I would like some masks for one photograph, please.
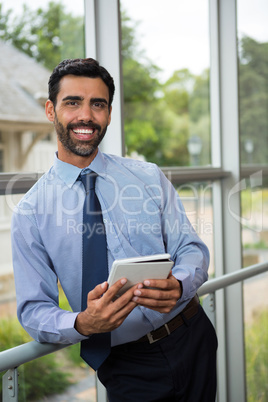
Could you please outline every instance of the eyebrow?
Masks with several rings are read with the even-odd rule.
[[[108,103],[106,99],[104,98],[93,98],[90,100],[92,104],[92,102],[101,102],[106,104],[107,106],[108,104]]]
[[[79,100],[84,100],[84,98],[79,96],[73,96],[69,95],[67,96],[61,100],[63,101],[72,100],[72,101]],[[108,104],[108,103],[106,99],[104,98],[94,98],[90,99],[91,104],[92,103],[97,102],[101,102],[106,104],[107,106]]]
[[[62,99],[62,101],[71,100],[82,100],[85,98],[78,96],[74,96],[68,95],[70,96],[66,96],[66,97]]]

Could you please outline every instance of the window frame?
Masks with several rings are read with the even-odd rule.
[[[237,30],[236,0],[209,0],[210,48],[211,59],[210,72],[211,141],[212,157],[212,166],[187,168],[181,167],[167,167],[161,168],[167,177],[182,183],[193,181],[211,180],[213,184],[213,205],[215,272],[216,277],[242,269],[241,226],[230,214],[230,208],[240,214],[241,207],[240,192],[235,193],[231,200],[228,196],[236,184],[258,170],[262,170],[264,176],[268,176],[268,166],[240,166],[239,119],[238,97]],[[123,108],[121,51],[120,0],[85,0],[85,24],[86,56],[95,58],[110,71],[115,81],[116,91],[113,106],[113,117],[111,125],[101,147],[102,151],[120,155],[124,154]],[[216,292],[216,327],[219,341],[218,356],[218,393],[222,402],[232,400],[246,400],[246,393],[243,308],[243,284],[239,283]],[[0,195],[25,193],[41,176],[36,173],[0,173]],[[232,342],[236,337],[240,342]]]

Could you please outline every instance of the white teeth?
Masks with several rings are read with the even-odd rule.
[[[74,133],[81,134],[92,134],[94,130],[92,129],[76,129],[72,131],[76,132]]]

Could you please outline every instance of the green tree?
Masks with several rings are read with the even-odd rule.
[[[240,118],[241,158],[242,163],[252,162],[255,163],[267,163],[268,155],[268,90],[268,43],[260,43],[251,38],[245,36],[241,39],[240,44],[239,82],[239,96]],[[245,149],[245,141],[249,139],[253,142],[254,149],[251,161]]]
[[[161,165],[189,165],[189,156],[187,148],[187,142],[191,134],[199,135],[203,141],[202,157],[206,163],[209,157],[209,123],[208,100],[209,77],[208,70],[199,76],[195,76],[187,69],[175,71],[171,78],[163,85],[159,82],[158,76],[160,69],[149,60],[140,47],[136,31],[138,23],[132,22],[123,10],[121,17],[122,25],[122,50],[125,134],[126,150],[128,155],[135,151],[141,154],[148,160]],[[84,57],[83,37],[83,17],[74,17],[66,11],[61,1],[51,3],[34,11],[25,4],[21,15],[13,17],[11,9],[4,14],[0,2],[0,38],[4,39],[37,60],[51,70],[60,60],[67,58]]]
[[[193,90],[191,93],[189,103],[189,111],[192,121],[195,122],[210,114],[210,73],[209,69],[205,69],[199,76],[194,76],[194,83]]]
[[[187,68],[186,69],[178,70],[174,71],[173,75],[168,79],[164,86],[164,91],[165,99],[166,103],[170,110],[171,110],[176,114],[180,115],[189,114],[189,107],[190,93],[192,92],[194,84],[194,77]]]
[[[73,17],[71,13],[66,12],[64,5],[60,2],[54,2],[50,1],[46,7],[35,10],[24,4],[22,14],[14,17],[11,9],[4,14],[2,6],[0,2],[0,38],[10,43],[38,61],[51,70],[64,58],[71,58],[84,57],[84,26],[83,17]]]
[[[161,85],[156,77],[160,69],[152,63],[145,57],[143,52],[139,47],[135,31],[137,24],[130,20],[126,13],[123,10],[121,14],[122,28],[122,47],[123,79],[124,107],[124,113],[125,127],[124,125],[126,148],[128,156],[133,152],[137,152],[141,154],[148,160],[159,163],[160,159],[157,150],[160,146],[161,140],[161,131],[160,126],[156,124],[156,110],[159,100],[157,94],[161,89]],[[157,113],[163,114],[159,108]]]
[[[200,76],[193,75],[188,69],[182,69],[174,72],[164,85],[164,100],[169,111],[169,115],[170,123],[172,128],[170,134],[165,144],[165,154],[169,155],[168,160],[169,164],[188,165],[190,161],[187,144],[190,136],[198,136],[202,141],[202,147],[199,164],[208,164],[210,161],[210,121],[209,98],[209,70],[205,70]]]
[[[9,27],[9,23],[11,18],[12,10],[10,9],[5,13],[4,13],[2,4],[0,1],[0,39],[6,41],[10,40],[10,33],[8,27]]]

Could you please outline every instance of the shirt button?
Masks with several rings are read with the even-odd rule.
[[[113,251],[116,253],[118,253],[120,250],[120,248],[118,247]]]
[[[106,224],[108,222],[107,219],[103,219],[104,224]]]

